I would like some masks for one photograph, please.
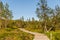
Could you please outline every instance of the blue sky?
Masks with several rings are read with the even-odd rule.
[[[23,16],[24,16],[24,17],[26,21],[28,17],[29,18],[35,17],[33,18],[38,19],[35,12],[37,7],[38,0],[2,0],[5,5],[6,1],[9,5],[10,10],[12,10],[14,18],[13,16],[13,19],[18,19]],[[60,1],[58,0],[48,0],[48,6],[51,6],[49,7],[54,8],[54,6],[58,4],[59,6]]]

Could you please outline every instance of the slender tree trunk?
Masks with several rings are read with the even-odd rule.
[[[52,40],[52,36],[53,36],[51,32],[50,34],[50,40]]]
[[[46,21],[45,24],[44,30],[45,28],[45,30],[43,31],[48,32],[46,24]]]
[[[53,27],[49,28],[48,32],[52,30],[50,29],[54,28]]]
[[[7,26],[7,20],[5,20],[5,28],[7,28],[6,24]]]

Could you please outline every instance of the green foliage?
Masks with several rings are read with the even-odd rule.
[[[6,31],[11,31],[15,29],[12,28],[5,28]]]
[[[0,32],[0,40],[33,40],[33,35],[23,32],[18,29],[13,29],[15,30],[11,29],[1,29]],[[6,31],[4,32],[5,33],[1,32],[1,30],[4,31],[2,30]]]
[[[60,40],[60,32],[56,31],[57,32],[52,31],[51,32],[45,33],[49,38],[52,38],[51,40]],[[52,34],[52,37],[51,36],[50,34]]]
[[[5,6],[1,0],[0,5],[0,19],[11,19],[13,17],[12,14],[11,10],[9,10],[9,6],[6,2]]]

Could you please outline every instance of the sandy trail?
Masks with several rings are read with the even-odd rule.
[[[49,38],[44,34],[39,33],[35,32],[33,32],[26,30],[22,28],[19,28],[21,31],[29,33],[34,35],[34,39],[32,40],[49,40]]]

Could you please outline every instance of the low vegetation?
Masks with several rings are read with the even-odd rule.
[[[34,35],[23,32],[18,29],[14,29],[8,28],[5,29],[6,28],[0,30],[0,40],[33,40]]]

